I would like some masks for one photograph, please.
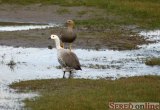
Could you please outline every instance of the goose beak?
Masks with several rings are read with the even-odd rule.
[[[50,37],[47,39],[50,40],[52,38]]]

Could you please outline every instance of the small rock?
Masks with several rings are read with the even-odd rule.
[[[48,49],[52,49],[53,47],[50,45],[49,44]]]

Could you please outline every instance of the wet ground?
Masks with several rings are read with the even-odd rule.
[[[132,32],[132,30],[124,30],[118,29],[108,30],[97,32],[97,29],[96,31],[91,28],[79,28],[77,29],[78,33],[78,36],[72,47],[74,48],[89,49],[97,49],[95,50],[103,49],[122,50],[127,50],[136,49],[138,48],[137,45],[140,45],[149,43],[149,41],[146,41],[144,37],[142,36],[137,35],[137,32]],[[41,24],[23,25],[18,23],[17,25],[10,25],[2,26],[0,28],[0,45],[18,47],[25,47],[44,48],[48,47],[50,45],[54,47],[55,47],[53,41],[49,41],[48,38],[52,33],[59,35],[60,32],[63,27],[62,24],[56,24],[52,23],[47,25],[46,24],[39,25]],[[15,28],[14,26],[15,26],[17,27]]]
[[[99,16],[103,16],[101,15],[105,12],[101,9],[99,9],[90,7],[78,6],[73,7],[68,7],[66,8],[65,6],[51,5],[36,4],[30,5],[19,5],[11,4],[13,5],[5,4],[0,4],[0,21],[3,22],[17,22],[17,21],[21,22],[30,23],[34,22],[39,23],[54,23],[52,22],[60,23],[64,22],[68,19],[72,19],[81,20],[92,18]]]
[[[103,15],[104,18],[113,18],[107,14],[105,16],[103,10],[89,7],[70,7],[66,9],[65,7],[53,5],[47,6],[41,4],[29,5],[16,5],[0,4],[0,71],[0,109],[5,110],[22,110],[24,106],[22,102],[25,98],[30,98],[37,95],[37,93],[33,93],[27,94],[23,93],[17,93],[16,91],[9,88],[8,85],[13,82],[18,81],[34,79],[55,78],[62,78],[62,72],[59,68],[59,64],[56,57],[56,49],[49,50],[47,47],[51,44],[54,48],[54,44],[53,41],[48,41],[47,39],[52,33],[59,34],[60,27],[54,27],[62,24],[58,24],[64,22],[68,19],[73,18],[71,19],[81,20],[93,18]],[[82,71],[75,72],[73,78],[101,79],[99,78],[108,79],[116,79],[116,78],[133,76],[146,75],[150,74],[155,75],[160,75],[160,67],[158,66],[151,67],[144,64],[146,59],[152,57],[160,57],[160,31],[158,30],[153,31],[149,32],[140,32],[138,36],[131,31],[136,27],[132,26],[123,28],[119,26],[120,30],[105,29],[101,30],[96,27],[89,29],[85,27],[81,27],[78,31],[79,31],[78,39],[76,41],[73,45],[74,51],[79,58],[82,65]],[[147,45],[143,45],[149,43],[144,40],[149,39],[150,41],[154,41],[155,43]],[[132,50],[133,48],[137,48],[138,44],[141,48],[137,50]],[[14,22],[22,23],[19,25]],[[143,37],[139,37],[140,34]],[[124,50],[122,51],[116,51],[118,50]],[[68,74],[65,76],[68,77]]]
[[[0,109],[8,110],[9,109],[18,109],[22,108],[23,104],[21,101],[22,100],[33,96],[37,94],[19,94],[14,91],[6,86],[15,81],[46,78],[62,78],[63,73],[61,69],[59,68],[59,64],[57,60],[57,56],[56,49],[49,50],[46,46],[46,48],[20,47],[4,46],[0,45],[0,69],[1,67],[0,74]],[[134,50],[128,50],[120,51],[108,49],[100,49],[96,50],[88,49],[75,49],[73,50],[79,58],[82,66],[82,71],[78,71],[72,76],[75,78],[99,79],[101,78],[106,79],[114,79],[122,77],[136,76],[152,74],[153,75],[160,75],[160,66],[148,66],[144,63],[147,58],[154,57],[160,57],[160,33],[159,29],[154,31],[146,32],[145,31],[138,33],[151,41],[155,41],[157,42],[147,45],[139,45],[140,49]],[[19,30],[17,31],[21,32],[21,30],[35,29],[53,27],[57,25],[45,25],[37,26],[39,25],[19,26],[14,27],[10,26],[6,27],[1,27],[0,30],[2,31],[6,30],[11,31]],[[68,74],[65,76],[68,77]]]

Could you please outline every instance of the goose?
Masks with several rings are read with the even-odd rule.
[[[60,33],[60,40],[62,41],[62,45],[64,48],[64,43],[69,43],[69,48],[71,52],[72,42],[74,42],[77,37],[77,36],[76,32],[74,28],[75,24],[73,20],[67,20],[66,22],[67,28],[62,29]]]
[[[65,78],[65,73],[68,72],[70,73],[69,78],[71,77],[73,69],[74,70],[82,70],[81,67],[79,60],[75,53],[70,51],[69,49],[65,49],[60,46],[60,40],[58,36],[53,34],[52,34],[49,39],[51,39],[55,40],[56,47],[57,51],[58,62],[59,62],[62,68],[63,72],[63,78]]]

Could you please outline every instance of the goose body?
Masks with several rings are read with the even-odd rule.
[[[70,43],[70,51],[71,49],[71,43],[74,42],[77,37],[77,34],[75,28],[74,30],[74,25],[75,25],[73,21],[71,20],[67,20],[66,24],[67,26],[67,27],[61,30],[60,35],[60,40],[62,41],[63,45],[64,48],[64,43]]]
[[[52,35],[51,34],[50,39],[54,39],[56,44],[57,52],[58,61],[60,64],[63,70],[64,74],[63,75],[63,79],[65,75],[65,72],[70,72],[70,77],[71,75],[73,70],[81,70],[81,66],[79,62],[78,58],[75,53],[70,51],[70,50],[62,48],[60,45],[60,41],[58,36],[56,35]]]
[[[58,60],[62,67],[66,68],[70,68],[72,70],[73,69],[77,70],[81,70],[80,64],[78,58],[75,53],[74,53],[67,49],[58,49],[57,52]]]
[[[66,28],[62,30],[60,34],[60,38],[63,43],[70,43],[74,42],[77,36],[76,32],[74,31],[76,30]]]

